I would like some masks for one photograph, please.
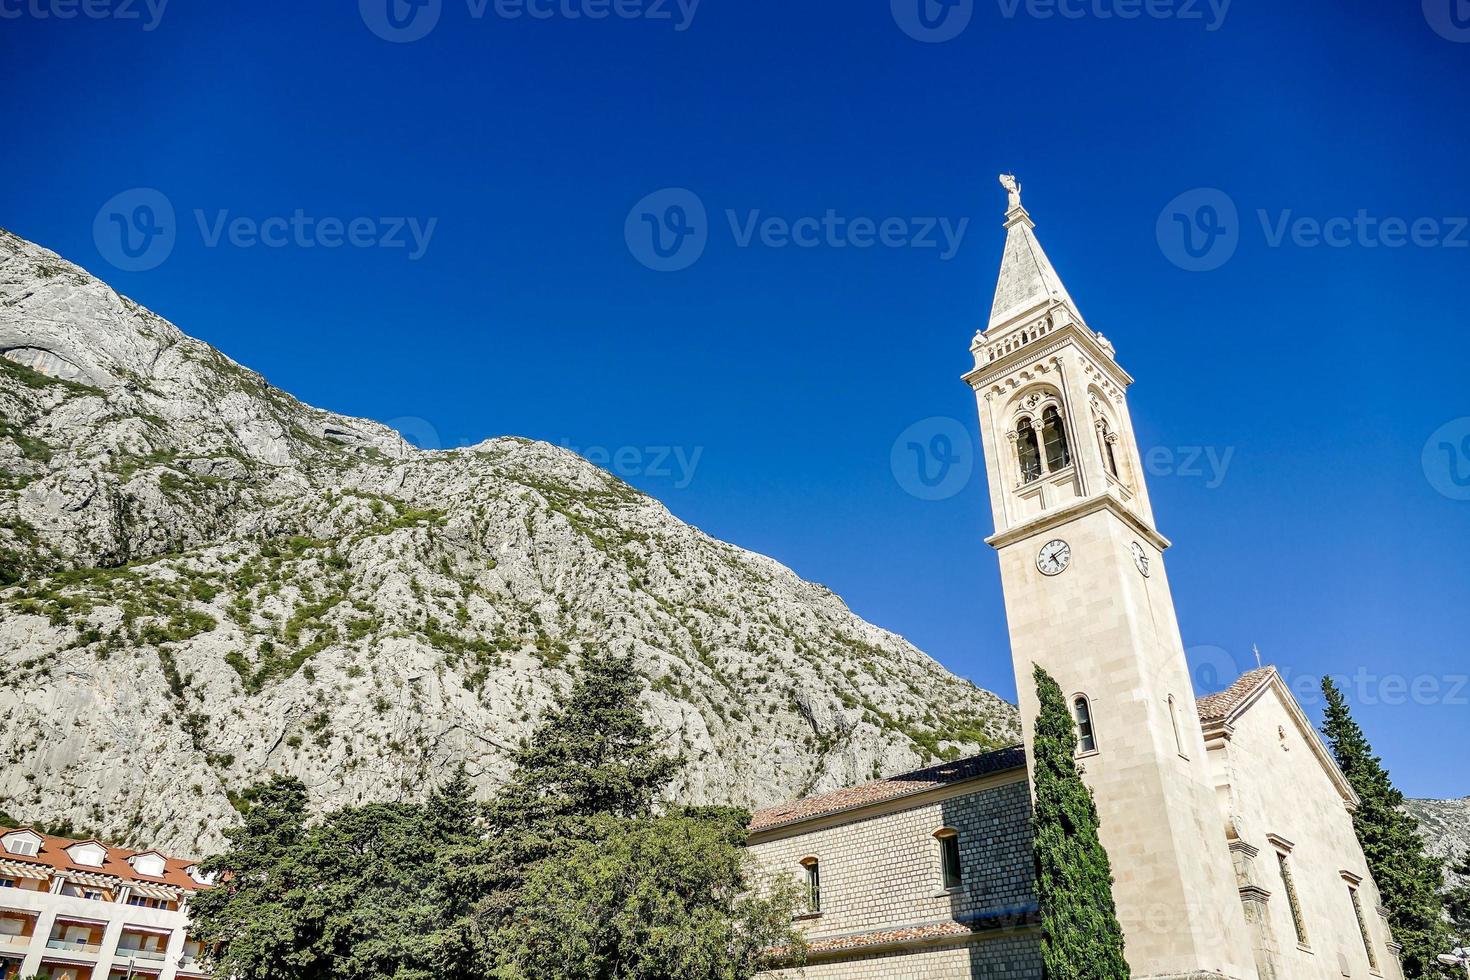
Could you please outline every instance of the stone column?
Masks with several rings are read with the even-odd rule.
[[[1270,921],[1268,910],[1271,892],[1259,884],[1259,873],[1256,864],[1259,849],[1236,839],[1229,846],[1236,872],[1241,900],[1253,948],[1253,954],[1260,980],[1278,980],[1279,974],[1279,950]]]

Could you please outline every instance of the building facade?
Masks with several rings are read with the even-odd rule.
[[[988,323],[972,343],[973,369],[964,377],[976,394],[995,532],[987,541],[998,553],[1025,740],[1029,744],[1038,707],[1032,672],[1040,664],[1063,686],[1077,725],[1081,766],[1097,805],[1133,976],[1178,980],[1275,980],[1281,978],[1399,977],[1398,958],[1350,820],[1357,798],[1277,673],[1269,667],[1249,673],[1224,692],[1196,701],[1163,560],[1170,543],[1156,528],[1126,396],[1133,379],[1117,364],[1113,344],[1088,326],[1042,248],[1014,177],[1001,178],[1009,196],[1002,265]],[[752,826],[751,848],[772,874],[797,874],[813,896],[805,923],[814,954],[807,976],[929,978],[1040,976],[1029,833],[1029,784],[1024,754],[1019,748],[823,796],[759,814]]]
[[[188,898],[209,884],[196,865],[152,851],[139,852],[111,847],[94,840],[70,840],[19,828],[0,831],[0,980],[40,976],[58,980],[120,980],[154,978],[161,980],[207,976],[199,945],[188,937]]]

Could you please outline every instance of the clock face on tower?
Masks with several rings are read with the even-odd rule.
[[[1068,543],[1059,539],[1054,539],[1043,546],[1038,554],[1037,561],[1037,568],[1044,574],[1050,576],[1058,575],[1066,569],[1070,563],[1071,557],[1071,549]]]
[[[1142,545],[1134,541],[1131,545],[1132,554],[1136,565],[1143,576],[1148,577],[1150,573],[1150,558]]]

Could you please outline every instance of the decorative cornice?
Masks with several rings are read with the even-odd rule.
[[[1171,543],[1156,530],[1144,522],[1111,494],[1104,493],[1047,513],[1022,524],[997,533],[985,539],[986,543],[999,550],[1009,545],[1099,511],[1108,510],[1118,517],[1134,531],[1161,552],[1170,547]]]
[[[985,362],[963,376],[964,380],[977,390],[1012,372],[1022,363],[1040,359],[1060,351],[1071,342],[1082,348],[1096,364],[1102,367],[1114,383],[1125,389],[1133,383],[1133,378],[1108,356],[1089,328],[1070,320],[1056,327],[1039,346],[1023,345],[991,361]]]

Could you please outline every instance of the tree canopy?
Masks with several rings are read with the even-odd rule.
[[[722,808],[679,810],[658,805],[680,762],[664,753],[639,707],[643,681],[629,658],[588,657],[564,701],[548,713],[515,757],[515,771],[500,793],[486,805],[475,802],[470,777],[462,766],[451,772],[423,803],[370,803],[311,818],[305,786],[285,777],[251,789],[242,823],[227,832],[228,849],[203,865],[220,883],[193,899],[194,934],[217,954],[216,972],[243,980],[589,980],[635,976],[643,980],[749,980],[772,949],[801,950],[792,922],[794,891],[762,882],[742,844],[748,813]]]
[[[1354,827],[1384,905],[1395,940],[1403,947],[1403,971],[1408,980],[1455,976],[1455,970],[1438,963],[1438,956],[1450,952],[1455,943],[1443,915],[1439,892],[1443,881],[1442,862],[1426,853],[1416,819],[1404,809],[1405,796],[1393,785],[1390,775],[1373,751],[1362,729],[1353,718],[1344,697],[1331,678],[1323,678],[1322,687],[1327,703],[1323,731],[1338,764],[1361,801],[1353,813]]]

